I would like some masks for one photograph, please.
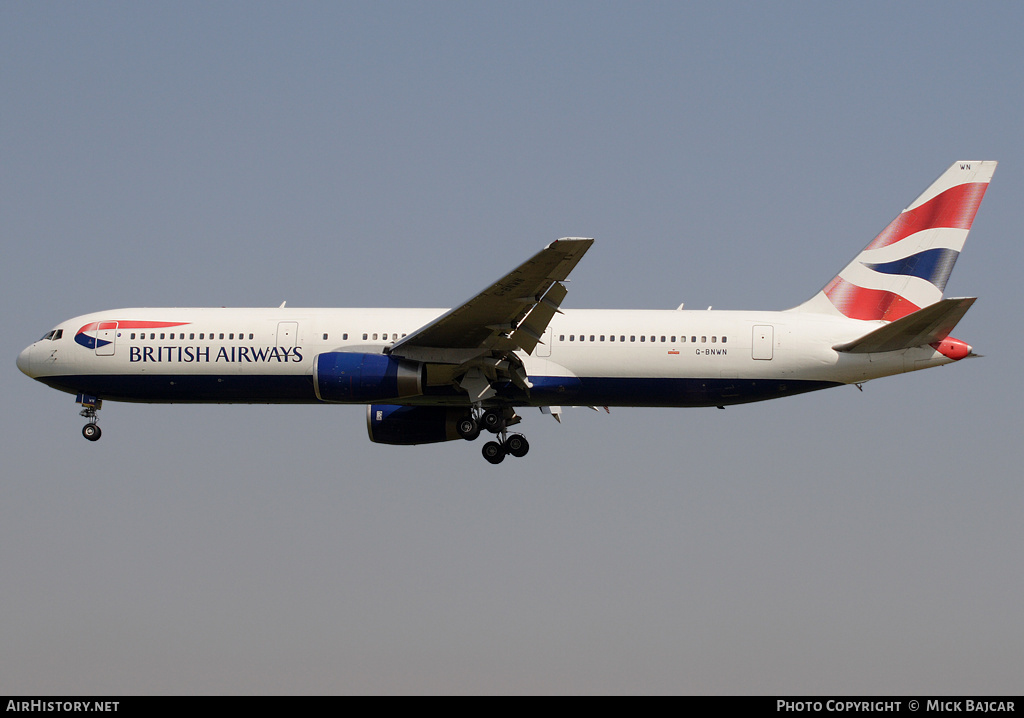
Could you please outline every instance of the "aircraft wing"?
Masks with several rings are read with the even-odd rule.
[[[505,351],[519,349],[532,353],[567,292],[562,283],[593,243],[592,238],[563,238],[553,242],[531,258],[475,296],[395,343],[389,352],[395,355],[439,360],[460,361],[474,355],[493,350]]]

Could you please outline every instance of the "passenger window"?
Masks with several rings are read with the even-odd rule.
[[[229,340],[233,340],[234,338],[234,333],[230,333],[229,336]]]
[[[625,342],[625,335],[620,335],[620,337],[619,341],[621,342]]]
[[[661,336],[660,339],[661,342],[666,342],[666,338],[665,336]]]
[[[727,341],[727,337],[723,336],[722,339],[722,343],[726,343]]]
[[[343,333],[343,340],[348,340],[348,335],[347,333]]]
[[[714,343],[718,342],[717,341],[717,337],[716,336],[712,336],[711,338],[711,342]]]
[[[707,338],[706,336],[702,336],[701,338],[701,342],[703,343],[707,343]]]
[[[600,341],[603,342],[605,341],[605,335],[600,335]]]
[[[645,335],[641,335],[640,340],[641,342],[645,342],[646,341],[646,337]]]
[[[559,335],[559,341],[565,341],[565,335]]]
[[[324,341],[328,340],[328,333],[324,333],[322,338],[323,338]]]
[[[614,342],[615,340],[615,335],[610,335],[609,337],[609,341]]]
[[[130,338],[130,339],[134,340],[136,337],[135,333],[131,333]]]
[[[377,340],[378,338],[378,334],[376,333],[374,333],[372,337],[373,340]]]
[[[367,333],[363,333],[362,338],[363,340],[367,340],[368,338],[368,337]]]
[[[631,335],[630,338],[630,342],[635,342],[636,340],[636,339],[635,335]]]
[[[692,335],[690,341],[694,343],[697,341],[697,337]]]
[[[190,340],[194,340],[195,338],[195,333],[190,333],[189,338]]]

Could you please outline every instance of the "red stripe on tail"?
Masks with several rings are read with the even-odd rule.
[[[893,292],[863,288],[846,281],[840,277],[835,277],[823,291],[836,308],[844,315],[852,319],[893,321],[916,311],[921,308]]]
[[[947,228],[970,229],[989,183],[967,183],[950,188],[932,199],[913,209],[902,213],[887,226],[865,249],[869,250],[887,246],[915,233],[923,230],[935,228]]]

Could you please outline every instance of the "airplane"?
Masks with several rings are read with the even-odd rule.
[[[86,314],[62,322],[20,353],[16,366],[29,377],[74,396],[87,422],[81,433],[92,442],[101,437],[96,415],[104,400],[152,403],[298,403],[365,404],[370,441],[398,446],[477,438],[483,430],[494,436],[481,447],[484,458],[493,465],[529,452],[526,437],[508,430],[522,421],[518,411],[535,406],[559,419],[563,406],[720,407],[783,397],[943,365],[975,355],[970,345],[949,335],[976,298],[943,298],[944,289],[998,163],[991,161],[956,161],[820,291],[798,306],[782,311],[604,310],[562,308],[569,274],[593,244],[593,238],[560,238],[467,301],[451,309],[381,308],[177,308],[130,308]]]

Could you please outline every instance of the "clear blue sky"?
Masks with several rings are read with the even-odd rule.
[[[0,694],[534,692],[1019,694],[1024,658],[1021,402],[1021,231],[1024,8],[1018,3],[241,3],[28,3],[0,5],[0,293],[6,313],[0,536]],[[448,306],[461,301],[560,235],[598,238],[573,275],[567,307],[782,309],[808,298],[955,159],[995,159],[1001,163],[946,293],[981,297],[957,330],[985,359],[769,403],[717,410],[570,410],[562,425],[527,412],[530,456],[491,468],[465,443],[408,448],[370,444],[360,407],[105,405],[101,443],[84,442],[74,401],[18,373],[15,355],[59,321],[90,311],[125,306]]]

